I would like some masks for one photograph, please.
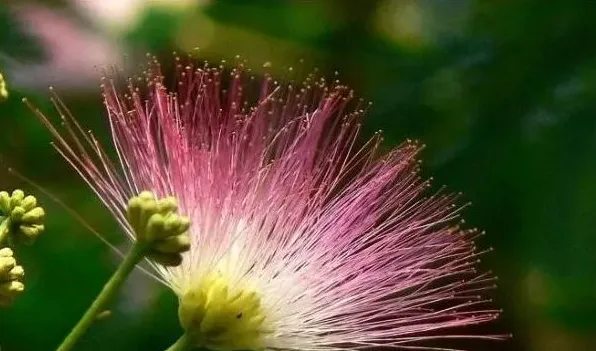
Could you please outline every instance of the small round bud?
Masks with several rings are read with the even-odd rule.
[[[24,284],[18,281],[6,281],[8,282],[4,282],[0,283],[0,295],[5,296],[15,296],[23,291],[24,291]]]
[[[9,273],[16,265],[16,260],[12,257],[0,257],[0,277],[5,275]]]
[[[43,208],[39,207],[37,207],[32,209],[25,213],[22,217],[22,222],[30,224],[39,224],[43,222],[45,216],[45,212]],[[26,208],[22,207],[18,207],[23,209],[24,211],[25,209]]]
[[[22,190],[18,189],[17,189],[15,190],[14,190],[11,196],[10,202],[12,207],[20,205],[25,196],[24,192]]]
[[[26,212],[24,208],[17,205],[18,206],[13,207],[12,211],[10,213],[10,218],[12,222],[20,222],[25,214]]]
[[[22,280],[24,277],[24,269],[22,266],[18,266],[19,265],[16,266],[8,272],[8,276],[10,280]]]
[[[191,222],[189,218],[187,217],[180,217],[178,224],[177,232],[185,232],[189,230],[190,228]]]
[[[0,194],[0,211],[3,213],[9,213],[11,210],[10,199],[10,195],[5,191],[1,191]]]
[[[170,196],[165,198],[158,201],[158,212],[159,212],[165,215],[174,212],[178,209],[178,206],[177,201],[175,197]]]
[[[12,257],[13,255],[13,251],[9,248],[4,248],[0,249],[0,258],[3,257]]]
[[[43,224],[33,224],[29,225],[23,225],[19,226],[19,236],[18,241],[28,245],[32,244],[39,235],[44,231],[45,227]]]
[[[141,199],[137,197],[134,197],[129,200],[127,210],[127,217],[130,224],[132,228],[137,233],[141,228],[139,227],[140,225],[141,207],[142,203]]]
[[[147,201],[153,201],[155,200],[155,196],[153,192],[149,191],[142,191],[138,196],[139,199],[144,202]]]
[[[37,201],[35,197],[30,195],[24,198],[20,205],[22,207],[27,211],[33,210],[37,205]]]
[[[146,227],[146,225],[148,221],[153,214],[157,213],[157,205],[155,201],[144,201],[141,207],[141,213],[140,222],[142,226],[142,227]]]
[[[177,236],[172,236],[156,241],[154,248],[160,252],[167,253],[176,253],[188,251],[190,248],[190,240],[188,235],[175,235]]]
[[[146,235],[149,240],[159,238],[165,234],[165,219],[163,215],[156,213],[151,216],[148,222],[147,227]]]

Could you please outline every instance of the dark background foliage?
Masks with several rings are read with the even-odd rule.
[[[264,62],[271,62],[273,74],[284,75],[288,66],[318,67],[330,77],[338,70],[340,79],[373,104],[364,125],[367,136],[382,128],[388,149],[406,138],[416,138],[428,145],[423,153],[424,173],[454,191],[462,191],[473,204],[466,212],[467,223],[487,230],[478,246],[495,250],[484,256],[481,265],[499,275],[499,288],[493,294],[495,305],[505,309],[500,322],[482,329],[491,333],[514,333],[514,339],[501,343],[469,343],[456,346],[477,350],[596,351],[596,54],[595,5],[593,1],[491,0],[249,1],[136,1],[5,1],[0,7],[0,70],[8,80],[11,97],[0,105],[0,189],[20,187],[39,195],[49,214],[46,232],[33,247],[17,249],[18,258],[27,270],[27,291],[12,307],[0,310],[0,346],[3,351],[52,350],[82,313],[118,263],[118,257],[51,197],[56,197],[83,217],[87,223],[118,246],[126,243],[117,226],[92,193],[49,145],[49,133],[20,101],[25,95],[47,113],[52,114],[46,87],[52,83],[77,117],[105,139],[107,132],[99,90],[97,66],[114,62],[133,67],[147,50],[167,59],[173,50],[184,52],[200,46],[198,57],[216,62],[241,54],[258,73]],[[82,350],[162,350],[178,336],[175,297],[147,276],[135,272],[113,307],[113,316],[98,322],[78,347]],[[10,166],[48,190],[46,195],[6,169]]]

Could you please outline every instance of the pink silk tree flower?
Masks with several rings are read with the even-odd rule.
[[[181,212],[189,217],[191,247],[178,268],[152,264],[161,280],[180,297],[180,324],[196,346],[220,350],[356,350],[383,347],[397,349],[450,350],[428,344],[444,338],[498,339],[498,336],[468,334],[461,328],[495,320],[499,314],[482,295],[495,284],[489,273],[478,273],[475,268],[480,254],[473,243],[478,232],[459,228],[460,207],[454,204],[456,195],[428,192],[429,182],[420,179],[417,155],[422,146],[409,141],[384,155],[379,155],[380,136],[377,132],[368,142],[359,142],[360,119],[365,111],[348,87],[310,75],[302,84],[278,83],[266,74],[263,80],[253,78],[241,62],[232,69],[176,61],[175,89],[168,90],[158,62],[153,58],[142,76],[129,79],[124,94],[110,74],[103,78],[102,88],[116,159],[111,160],[92,133],[86,133],[58,98],[54,102],[63,118],[65,132],[58,131],[45,116],[38,113],[57,139],[56,148],[86,181],[134,241],[134,236],[126,215],[127,201],[146,189],[160,196],[175,196]]]

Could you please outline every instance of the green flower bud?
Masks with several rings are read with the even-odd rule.
[[[18,241],[28,245],[33,244],[36,238],[44,231],[45,227],[43,224],[32,224],[30,225],[23,225],[19,226],[19,236]]]
[[[26,197],[24,191],[16,189],[11,195],[4,191],[0,192],[0,220],[2,221],[0,227],[0,242],[7,237],[12,241],[28,244],[32,244],[44,229],[45,212],[43,208],[38,206],[36,198],[30,195]]]
[[[0,276],[3,276],[8,274],[16,265],[16,261],[13,257],[8,258],[4,257],[5,258],[0,258]]]
[[[156,241],[154,247],[157,251],[165,253],[178,253],[188,251],[190,248],[190,239],[188,235],[175,235],[177,236],[172,236]]]
[[[155,201],[155,196],[153,192],[149,191],[143,191],[139,194],[138,198],[142,200],[143,201]]]
[[[37,207],[37,201],[35,197],[30,195],[28,196],[26,196],[22,201],[20,205],[22,207],[27,211],[33,210],[33,209]]]
[[[168,214],[177,211],[178,207],[177,201],[175,197],[170,196],[163,199],[159,200],[157,204],[158,206],[158,211],[161,213]]]
[[[18,206],[13,207],[12,211],[10,213],[10,217],[11,221],[16,223],[21,221],[26,212],[24,208],[17,205]]]
[[[22,222],[30,224],[42,224],[45,216],[45,212],[43,208],[39,207],[35,207],[27,212],[22,216]],[[23,206],[18,208],[23,208],[23,210],[25,210]]]
[[[24,270],[22,266],[18,266],[16,261],[13,255],[13,251],[9,248],[0,249],[0,306],[5,306],[10,304],[16,296],[23,292],[25,287],[22,281],[24,277]]]
[[[18,266],[19,265],[16,266],[8,272],[8,278],[11,280],[22,280],[24,277],[24,270],[22,266]]]
[[[13,191],[10,201],[11,206],[14,207],[20,205],[25,196],[24,192],[22,190],[18,189],[17,189]]]
[[[3,297],[15,296],[23,291],[24,291],[24,284],[20,282],[16,281],[6,281],[8,282],[4,282],[0,283],[0,295],[5,296]]]
[[[0,194],[0,211],[3,213],[9,213],[11,210],[10,199],[10,195],[5,191],[1,191]]]
[[[165,231],[165,219],[163,215],[156,213],[151,216],[148,221],[147,226],[146,233],[147,239],[160,239],[161,236],[167,236],[167,233]]]
[[[132,198],[128,201],[127,216],[130,225],[133,230],[138,241],[147,243],[149,248],[148,253],[148,257],[163,265],[172,266],[176,266],[180,264],[182,260],[181,253],[190,250],[190,240],[188,236],[188,230],[190,226],[190,220],[186,217],[177,214],[178,207],[177,200],[170,196],[158,200],[152,192],[144,191]]]

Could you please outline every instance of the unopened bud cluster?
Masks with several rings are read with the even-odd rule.
[[[38,206],[35,196],[25,196],[24,192],[20,190],[14,190],[11,195],[4,191],[0,192],[0,215],[4,221],[9,221],[4,225],[8,227],[8,236],[11,241],[28,244],[32,244],[39,235],[44,230],[44,226],[43,222],[45,217],[45,212],[43,208]]]
[[[24,275],[24,271],[23,267],[18,265],[13,255],[13,251],[9,248],[2,248],[0,251],[0,306],[6,306],[10,304],[16,296],[24,291],[24,285],[22,281]]]
[[[139,243],[145,243],[149,246],[148,253],[148,257],[160,264],[168,266],[175,266],[180,264],[182,260],[182,253],[190,249],[190,240],[188,234],[188,230],[190,226],[190,220],[186,217],[177,214],[178,206],[176,199],[173,197],[166,197],[161,199],[157,199],[153,192],[145,191],[136,196],[131,198],[128,203],[127,214],[129,222],[134,232]]]

